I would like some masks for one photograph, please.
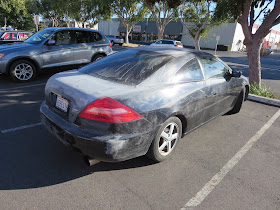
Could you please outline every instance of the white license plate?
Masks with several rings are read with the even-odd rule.
[[[58,95],[57,94],[56,106],[55,104],[56,108],[57,108],[61,110],[66,113],[67,113],[69,104],[69,102],[65,99]]]

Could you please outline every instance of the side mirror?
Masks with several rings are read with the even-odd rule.
[[[49,41],[48,39],[47,45],[50,46],[55,45],[56,41],[51,39]]]
[[[241,71],[237,70],[232,70],[232,77],[239,77],[237,78],[241,77],[242,73]]]

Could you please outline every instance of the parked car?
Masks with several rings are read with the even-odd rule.
[[[4,44],[18,42],[22,42],[27,39],[34,34],[32,33],[34,32],[26,31],[17,31],[11,30],[13,31],[0,31],[0,44]]]
[[[107,38],[111,41],[112,45],[117,44],[121,46],[123,45],[124,41],[124,39],[119,36],[111,35],[106,35]]]
[[[248,80],[239,71],[233,70],[219,59],[212,55],[204,52],[187,49],[165,47],[153,47],[146,46],[131,49],[117,53],[75,71],[62,72],[51,77],[46,84],[45,93],[46,99],[41,106],[41,119],[46,128],[58,138],[64,144],[76,149],[88,157],[103,161],[113,162],[126,160],[147,154],[152,159],[158,162],[162,161],[170,156],[181,137],[218,116],[228,113],[237,113],[248,96],[249,86]]]
[[[66,68],[64,67],[72,68],[76,65],[84,65],[102,58],[106,56],[112,52],[112,45],[102,33],[98,31],[89,29],[73,28],[47,28],[37,33],[22,43],[18,43],[0,46],[0,73],[9,74],[13,80],[23,82],[31,80],[42,70],[56,67],[57,68]]]
[[[149,45],[154,46],[171,46],[176,47],[183,48],[183,44],[179,41],[173,40],[170,40],[162,39],[158,41]]]

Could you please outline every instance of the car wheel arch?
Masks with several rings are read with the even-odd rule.
[[[36,72],[39,73],[40,67],[39,69],[39,64],[33,59],[29,57],[21,56],[23,57],[17,57],[9,61],[8,65],[7,66],[6,71],[9,76],[10,72],[10,69],[12,64],[17,61],[20,60],[26,60],[32,63],[35,67]]]
[[[101,56],[105,57],[108,55],[104,52],[100,52],[96,53],[92,56],[91,61],[92,63],[96,57],[100,55],[103,55]]]

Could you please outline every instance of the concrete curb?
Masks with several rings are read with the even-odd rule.
[[[264,97],[251,94],[248,95],[248,100],[251,101],[261,103],[267,105],[278,107],[280,108],[280,100],[267,98]]]

